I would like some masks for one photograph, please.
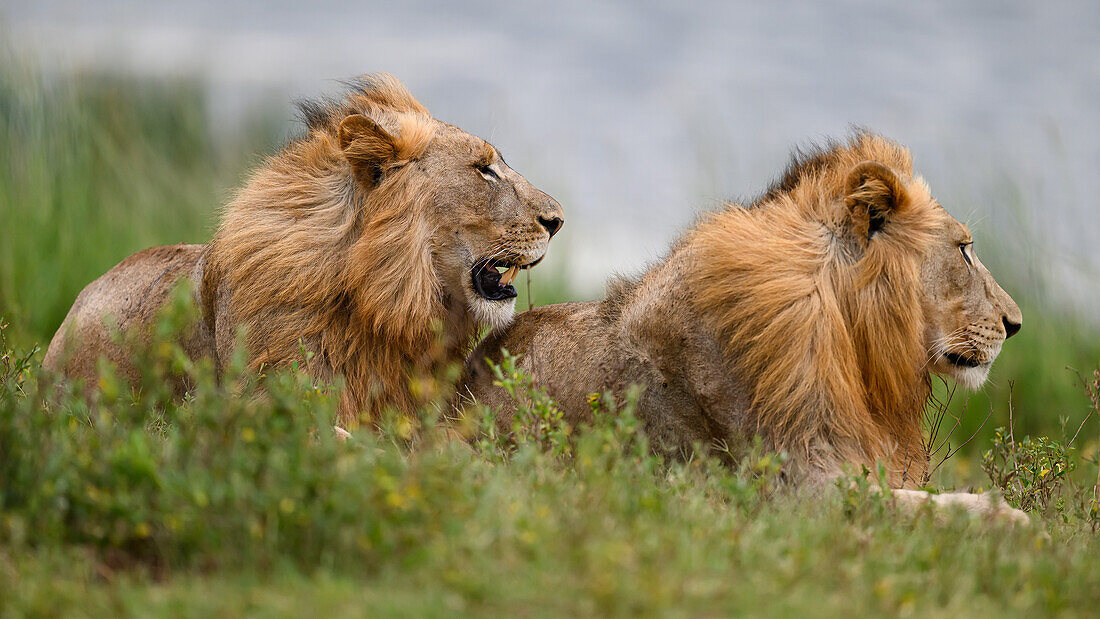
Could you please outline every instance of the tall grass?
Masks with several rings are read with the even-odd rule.
[[[276,131],[262,117],[241,143],[228,143],[211,134],[202,89],[191,83],[136,82],[122,77],[87,75],[71,80],[49,80],[14,59],[7,58],[0,75],[0,251],[0,313],[12,322],[14,341],[47,343],[80,289],[129,254],[149,246],[183,242],[203,242],[211,235],[216,211],[257,155],[270,150]]]
[[[387,416],[379,429],[359,429],[344,443],[329,426],[339,394],[292,371],[258,377],[232,366],[219,382],[208,363],[192,363],[174,343],[169,329],[157,329],[166,336],[137,354],[145,375],[132,391],[105,373],[102,391],[90,404],[45,382],[23,354],[4,354],[0,366],[0,588],[0,608],[10,614],[271,614],[400,612],[419,615],[549,614],[582,615],[688,614],[871,615],[883,614],[1089,613],[1098,600],[1100,539],[1089,533],[1090,516],[1078,504],[1061,512],[1066,518],[1022,528],[955,515],[939,525],[931,513],[899,514],[860,474],[832,492],[803,496],[779,484],[783,458],[754,449],[735,467],[706,457],[668,462],[652,453],[634,415],[634,396],[593,398],[594,423],[572,429],[562,425],[552,402],[506,362],[499,380],[515,397],[518,423],[509,434],[497,434],[489,413],[467,420],[478,441],[455,442],[431,406],[413,418]],[[186,402],[176,402],[168,385],[181,373],[195,386]],[[191,309],[183,293],[167,322],[178,327]]]

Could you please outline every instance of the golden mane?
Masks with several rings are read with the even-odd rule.
[[[346,382],[340,413],[346,422],[363,409],[374,411],[389,406],[407,410],[413,403],[407,370],[431,363],[437,331],[445,315],[429,247],[431,231],[420,174],[405,164],[421,155],[433,138],[435,122],[399,81],[389,75],[371,75],[351,83],[352,90],[343,100],[299,103],[307,132],[279,153],[267,159],[225,209],[221,225],[206,254],[202,290],[205,320],[213,326],[217,306],[228,297],[231,315],[228,324],[246,325],[246,341],[253,366],[289,363],[300,358],[301,343],[317,356],[310,363],[321,364],[323,377],[343,376]],[[384,176],[369,191],[357,182],[347,158],[355,156],[357,144],[341,145],[341,121],[358,113],[393,135],[393,154]]]
[[[696,265],[690,276],[698,309],[720,337],[741,378],[749,385],[757,429],[774,440],[776,448],[809,456],[870,465],[877,461],[889,462],[892,476],[922,481],[928,467],[919,424],[930,389],[923,340],[925,320],[921,304],[921,263],[944,213],[931,199],[922,180],[913,177],[910,154],[904,147],[876,135],[860,133],[847,142],[797,157],[785,176],[750,208],[732,205],[706,219],[687,239]],[[888,221],[877,230],[871,211],[862,212],[862,230],[874,232],[858,236],[860,210],[849,208],[854,201],[891,189],[900,196]],[[865,162],[878,162],[893,171],[902,186],[887,188],[877,179],[851,189],[849,173]]]

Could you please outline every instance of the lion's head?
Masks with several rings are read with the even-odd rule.
[[[408,405],[408,366],[424,366],[441,328],[446,353],[442,361],[457,360],[479,324],[497,328],[511,320],[516,292],[511,283],[519,270],[532,267],[542,259],[563,218],[559,204],[509,167],[490,143],[431,117],[395,77],[374,74],[354,81],[346,98],[299,104],[308,132],[267,161],[226,209],[225,216],[209,252],[203,292],[207,306],[228,295],[231,322],[248,326],[248,344],[256,363],[280,363],[297,357],[300,337],[330,371],[345,376],[350,408],[378,408],[369,404]]]
[[[426,114],[415,111],[390,115],[374,113],[375,120],[363,114],[347,114],[340,122],[338,130],[340,145],[363,191],[387,192],[387,181],[403,191],[414,190],[420,194],[421,228],[415,231],[427,242],[417,253],[430,252],[432,275],[447,298],[460,300],[481,323],[495,328],[506,324],[512,316],[516,291],[511,284],[519,271],[532,267],[544,257],[551,237],[559,230],[564,220],[559,204],[507,165],[498,151],[487,142],[452,125],[430,119]],[[371,222],[363,239],[375,253],[384,253],[380,244],[390,245],[394,239],[370,241]],[[411,274],[392,273],[395,283],[401,288]]]
[[[560,205],[508,166],[498,151],[489,143],[454,126],[432,119],[401,85],[387,75],[364,78],[359,82],[360,96],[353,95],[336,115],[331,107],[316,117],[339,124],[335,133],[361,191],[384,195],[406,193],[400,198],[390,200],[391,205],[414,200],[421,212],[411,240],[421,244],[412,251],[424,259],[429,252],[432,274],[422,273],[423,278],[433,280],[447,298],[460,301],[481,323],[495,328],[507,323],[512,316],[516,291],[511,284],[519,270],[530,268],[543,259],[550,240],[564,222]],[[385,217],[402,215],[384,212],[368,225],[361,241],[371,253],[382,254],[395,251],[395,240],[380,230],[375,243],[371,230],[392,224]],[[414,281],[416,268],[425,264],[408,265],[410,273],[391,273],[393,286],[403,290],[405,282]],[[399,293],[376,281],[368,288],[379,291],[374,301],[381,302]],[[407,242],[396,246],[408,250]]]
[[[732,206],[706,220],[690,237],[697,265],[691,282],[699,308],[722,336],[740,374],[751,384],[760,430],[776,438],[778,446],[803,451],[826,435],[847,462],[869,462],[893,456],[897,470],[923,470],[927,457],[921,455],[920,417],[929,393],[929,372],[950,376],[971,389],[981,385],[1004,340],[1020,329],[1021,312],[974,255],[969,230],[947,213],[913,169],[908,149],[870,133],[859,133],[847,142],[797,156],[785,176],[751,207]]]
[[[1003,342],[1021,329],[1022,314],[1013,300],[998,284],[976,255],[970,230],[947,212],[932,196],[926,182],[913,172],[907,151],[896,144],[867,135],[859,137],[849,156],[865,149],[878,158],[854,164],[847,173],[844,184],[844,206],[849,210],[847,223],[858,240],[855,256],[876,242],[875,238],[889,226],[901,228],[895,241],[894,269],[907,261],[920,263],[920,279],[902,280],[918,291],[926,368],[931,372],[950,377],[971,390],[979,388],[987,379],[991,365],[1000,352]],[[901,252],[899,240],[907,233],[913,252]],[[922,220],[905,229],[907,213],[919,214]],[[889,271],[882,271],[879,276],[889,277]]]
[[[1022,314],[1015,302],[998,284],[976,254],[969,229],[949,215],[945,215],[922,264],[922,275],[926,346],[930,353],[929,367],[933,372],[951,377],[969,389],[978,389],[987,379],[991,365],[998,355],[1005,340],[1021,329]]]

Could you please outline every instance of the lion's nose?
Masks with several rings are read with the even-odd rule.
[[[552,238],[564,223],[563,218],[556,216],[549,217],[539,216],[538,220],[541,225],[546,228],[550,236]]]
[[[1006,334],[1006,339],[1011,337],[1017,333],[1018,333],[1021,328],[1021,323],[1012,321],[1006,316],[1001,318],[1002,320]]]

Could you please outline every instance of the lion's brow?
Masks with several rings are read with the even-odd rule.
[[[487,142],[482,140],[476,148],[475,153],[478,157],[477,161],[478,165],[491,165],[497,156],[497,152],[495,148]]]

